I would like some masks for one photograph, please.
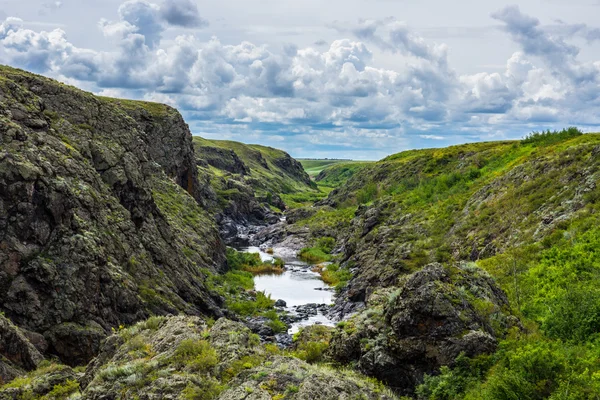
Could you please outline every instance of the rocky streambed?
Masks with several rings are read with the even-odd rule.
[[[333,289],[322,281],[319,274],[312,271],[314,265],[305,262],[295,257],[289,249],[285,249],[284,254],[273,253],[269,254],[259,247],[251,246],[238,249],[238,250],[251,253],[258,253],[263,261],[270,261],[277,257],[283,259],[285,263],[284,272],[280,274],[267,274],[255,276],[254,281],[256,290],[263,291],[277,301],[276,306],[281,314],[281,320],[288,324],[289,328],[286,334],[275,335],[277,342],[284,346],[291,342],[291,335],[299,331],[301,327],[317,324],[333,326],[335,322],[328,316],[334,296]],[[268,336],[267,330],[260,329],[263,324],[260,317],[248,320],[252,330],[263,336]]]

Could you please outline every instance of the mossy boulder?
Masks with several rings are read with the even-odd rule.
[[[341,323],[334,333],[330,343],[329,356],[343,364],[356,363],[358,369],[368,375],[376,377],[402,393],[410,394],[422,380],[425,374],[433,374],[442,366],[452,366],[459,354],[474,357],[481,354],[491,354],[496,350],[498,339],[505,336],[510,327],[520,327],[518,319],[511,315],[506,295],[486,272],[466,263],[447,267],[436,263],[403,278],[395,291],[387,291],[387,302],[375,294],[369,307],[349,320]]]
[[[65,366],[45,365],[14,382],[0,387],[0,399],[16,399],[26,395],[58,399],[73,397],[85,399],[183,399],[222,400],[245,399],[374,399],[395,400],[395,396],[379,382],[351,371],[342,371],[319,365],[312,365],[283,353],[274,345],[261,345],[258,337],[242,324],[222,318],[211,325],[199,317],[173,316],[169,317],[154,317],[128,328],[121,329],[104,341],[99,356],[88,365],[85,374],[76,372]]]

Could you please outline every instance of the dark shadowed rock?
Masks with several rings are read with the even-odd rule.
[[[246,175],[250,173],[249,169],[233,150],[209,146],[196,146],[196,154],[197,162],[200,163],[204,162],[218,169],[235,174]]]
[[[0,383],[9,381],[20,375],[25,371],[29,371],[36,368],[44,358],[40,352],[32,345],[23,332],[6,318],[0,314]]]

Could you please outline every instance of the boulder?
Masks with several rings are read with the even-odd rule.
[[[42,355],[36,348],[27,338],[23,332],[4,316],[0,314],[0,384],[7,382],[24,373],[24,371],[29,371],[34,369],[45,359]]]
[[[342,324],[333,334],[329,351],[330,357],[341,363],[356,362],[359,370],[383,381],[403,394],[411,394],[416,386],[422,381],[424,374],[435,374],[441,366],[452,366],[458,355],[462,353],[469,357],[492,353],[496,350],[498,339],[503,337],[509,328],[519,322],[510,313],[507,297],[488,274],[470,264],[459,264],[447,267],[435,263],[403,278],[397,289],[390,294],[384,302],[379,297],[374,305],[376,295],[366,309]]]

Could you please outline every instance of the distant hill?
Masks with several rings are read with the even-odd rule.
[[[249,184],[256,190],[258,194],[263,195],[269,192],[273,194],[287,194],[317,190],[316,186],[305,172],[301,164],[284,151],[265,146],[222,140],[210,140],[195,136],[193,139],[197,160],[203,160],[209,165],[221,171],[244,176]]]
[[[326,168],[332,165],[340,163],[346,163],[353,160],[333,159],[297,159],[302,165],[304,169],[308,174],[312,178],[314,178]]]

